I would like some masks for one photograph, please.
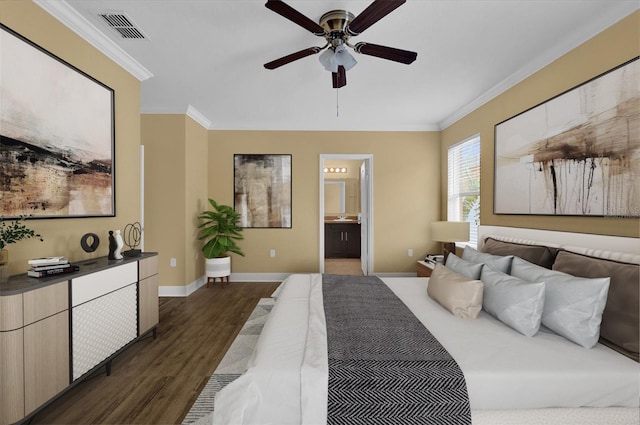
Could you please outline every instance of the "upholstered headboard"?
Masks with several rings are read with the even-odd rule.
[[[640,239],[624,237],[586,234],[491,226],[481,226],[479,230],[478,250],[500,255],[515,255],[543,267],[585,278],[594,278],[609,277],[610,281],[607,300],[600,329],[600,342],[638,361],[639,357],[640,301]]]
[[[600,251],[607,251],[615,253],[635,255],[640,260],[640,238],[600,235],[521,228],[497,226],[490,226],[480,225],[478,232],[478,249],[480,249],[486,237],[493,236],[501,240],[517,243],[544,245],[558,248],[577,247],[584,250],[587,249],[593,252]],[[631,261],[628,259],[616,259],[620,261],[639,263],[637,261]]]

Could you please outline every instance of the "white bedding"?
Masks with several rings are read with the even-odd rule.
[[[599,344],[594,349],[585,349],[545,329],[531,338],[525,337],[483,312],[476,321],[456,318],[426,295],[427,278],[384,278],[382,279],[428,328],[456,360],[464,373],[467,384],[474,423],[496,423],[491,411],[517,423],[526,415],[536,418],[536,408],[561,408],[545,410],[545,415],[571,415],[578,423],[589,418],[607,418],[616,413],[616,419],[637,423],[640,394],[640,365]],[[326,424],[327,386],[327,351],[320,274],[290,275],[281,286],[277,301],[266,323],[247,373],[227,386],[217,395],[213,424]],[[598,409],[615,405],[617,409]],[[586,406],[591,409],[573,409]]]

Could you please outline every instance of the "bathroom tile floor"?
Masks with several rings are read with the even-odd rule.
[[[330,274],[355,275],[363,275],[361,268],[361,260],[358,258],[338,258],[336,259],[325,259],[325,273]]]

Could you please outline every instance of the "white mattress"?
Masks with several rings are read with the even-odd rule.
[[[535,409],[552,408],[557,411],[601,414],[607,417],[607,409],[596,408],[618,406],[614,411],[637,423],[640,394],[640,365],[599,344],[595,348],[585,349],[543,329],[532,338],[528,338],[507,327],[484,312],[475,321],[456,318],[426,295],[427,278],[384,278],[383,280],[439,340],[459,364],[465,376],[475,422],[492,423],[483,412],[500,410],[504,417],[519,417],[509,413],[519,409],[535,418]],[[226,387],[217,395],[213,423],[236,424],[320,424],[326,422],[327,378],[327,356],[325,323],[322,305],[321,274],[291,275],[284,283],[258,342],[254,356],[247,373]],[[597,409],[562,409],[589,407]]]

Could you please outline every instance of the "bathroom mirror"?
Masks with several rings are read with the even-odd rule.
[[[336,214],[345,214],[345,182],[336,180],[334,181],[325,181],[324,186],[324,201],[325,215]]]

